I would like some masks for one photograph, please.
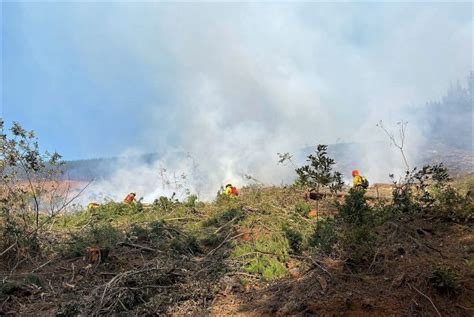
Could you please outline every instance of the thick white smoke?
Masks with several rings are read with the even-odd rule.
[[[469,13],[472,3],[445,4],[327,4],[319,3],[297,4],[215,4],[126,3],[112,6],[105,21],[100,22],[101,33],[122,44],[119,48],[149,67],[152,76],[146,82],[161,93],[164,79],[171,88],[167,102],[149,106],[149,116],[143,126],[147,146],[137,149],[142,152],[170,153],[152,165],[131,165],[124,161],[110,179],[95,183],[88,192],[103,192],[115,199],[120,199],[129,191],[135,191],[149,201],[163,194],[170,195],[173,190],[160,185],[160,169],[165,168],[169,173],[186,174],[188,189],[206,199],[212,198],[221,185],[230,182],[240,186],[248,182],[243,175],[248,174],[267,184],[279,184],[292,178],[293,170],[277,165],[277,152],[296,152],[307,146],[320,143],[355,142],[362,144],[353,154],[365,174],[373,181],[386,181],[388,173],[401,171],[404,165],[399,155],[376,125],[381,118],[391,130],[397,121],[407,119],[409,106],[421,105],[442,95],[451,82],[463,78],[472,67],[472,17]],[[81,28],[77,47],[89,67],[106,78],[95,58],[101,46],[95,37]],[[411,160],[415,160],[418,147],[425,142],[416,122],[409,122],[406,151]],[[95,16],[86,12],[95,6],[84,5],[72,13],[88,17],[92,29],[99,24]],[[184,153],[190,153],[197,167],[191,161]],[[82,47],[83,41],[96,44]],[[351,170],[344,170],[345,177],[349,177]]]

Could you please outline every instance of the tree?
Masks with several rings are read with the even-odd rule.
[[[85,188],[70,199],[70,186],[61,186],[62,168],[63,163],[58,153],[40,152],[38,141],[33,131],[27,131],[18,123],[14,122],[11,128],[6,131],[3,120],[0,119],[0,225],[0,232],[2,236],[0,246],[7,247],[0,250],[0,256],[22,249],[39,251],[39,237],[43,227],[68,206]]]
[[[322,145],[318,145],[314,155],[310,154],[307,159],[310,164],[296,169],[296,173],[298,174],[298,183],[310,187],[311,190],[319,193],[321,188],[327,187],[333,194],[341,190],[343,185],[341,172],[332,171],[335,162],[333,158],[328,157],[327,149],[327,145]]]

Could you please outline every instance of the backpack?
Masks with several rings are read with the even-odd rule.
[[[361,176],[360,175],[361,179],[361,187],[365,189],[367,189],[369,186],[369,182],[365,177]]]

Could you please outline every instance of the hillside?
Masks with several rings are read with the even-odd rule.
[[[359,194],[345,191],[336,196],[327,195],[322,201],[305,200],[306,189],[297,187],[245,187],[237,198],[218,196],[214,202],[204,203],[191,196],[186,202],[177,202],[161,196],[153,205],[109,203],[98,208],[56,217],[48,226],[47,235],[41,243],[50,246],[40,254],[21,261],[20,250],[3,250],[0,270],[3,280],[0,289],[0,310],[3,314],[52,316],[91,315],[227,315],[257,316],[264,315],[416,315],[471,316],[474,311],[474,255],[473,202],[462,200],[462,205],[440,206],[420,212],[394,213],[390,186],[380,184],[370,188],[365,196],[373,229],[366,231],[350,231],[350,220],[344,220],[344,206],[351,206]],[[471,178],[454,184],[463,196],[474,183]],[[90,247],[100,247],[101,255],[93,259],[85,250]],[[342,219],[342,227],[334,227],[331,219]],[[317,218],[309,212],[318,208]],[[341,234],[334,236],[334,228]],[[356,228],[366,228],[364,223]]]

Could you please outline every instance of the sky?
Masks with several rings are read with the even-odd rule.
[[[208,171],[215,169],[220,179],[233,177],[237,165],[264,177],[275,172],[267,167],[268,160],[276,161],[275,152],[284,152],[319,143],[352,142],[372,142],[385,136],[374,126],[381,119],[389,125],[406,118],[407,109],[421,107],[428,101],[438,100],[452,83],[463,80],[473,68],[473,4],[469,2],[364,3],[358,2],[323,3],[293,2],[289,3],[245,2],[240,3],[114,2],[4,2],[2,6],[2,74],[1,117],[8,123],[18,121],[26,128],[35,130],[44,149],[59,151],[66,159],[105,157],[136,153],[187,151]],[[421,142],[422,133],[411,129],[412,147]]]

